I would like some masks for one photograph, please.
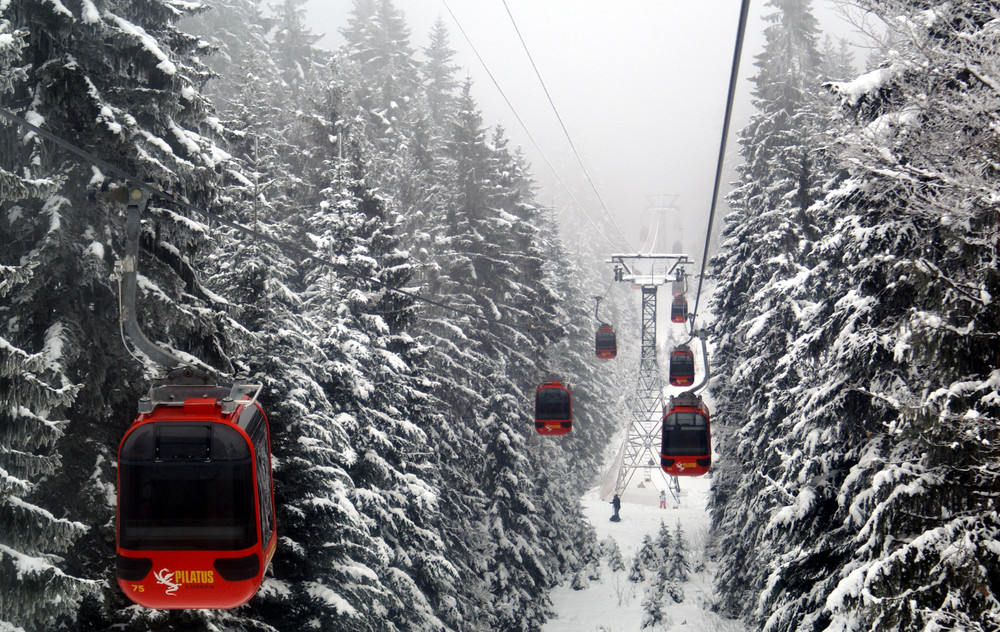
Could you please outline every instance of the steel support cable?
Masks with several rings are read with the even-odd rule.
[[[332,260],[321,257],[306,249],[271,237],[182,200],[151,185],[59,137],[30,123],[24,119],[1,107],[0,116],[15,124],[33,132],[108,173],[116,174],[128,183],[152,196],[157,196],[171,202],[184,209],[203,216],[223,225],[270,244],[286,253],[293,253],[304,258],[309,258],[336,271],[346,277],[371,283],[393,293],[435,306],[473,319],[500,326],[522,336],[522,332],[511,326],[484,316],[460,309],[422,295],[395,287],[377,279],[352,272],[347,267]]]
[[[602,238],[615,250],[619,246],[605,234],[574,195],[570,189],[565,183],[558,172],[542,150],[495,77],[473,43],[470,37],[465,31],[457,17],[451,9],[446,0],[441,1],[451,16],[456,25],[477,58],[534,147],[569,196],[571,200],[580,210]]]
[[[558,111],[537,66],[534,61],[532,56],[508,6],[506,0],[502,1],[516,33],[541,85],[551,107],[588,182],[593,190],[605,213],[625,245],[628,251],[637,250],[632,248],[611,214],[609,209],[589,173]]]
[[[694,309],[691,314],[692,323],[697,314],[704,277],[708,258],[714,218],[719,195],[727,141],[734,102],[739,68],[749,11],[750,0],[742,0],[740,17],[733,57],[724,122],[721,138],[716,173],[704,248],[695,300]]]
[[[652,238],[649,243],[649,248],[645,254],[649,255],[653,254],[656,242],[658,238],[658,234],[661,222],[657,221],[655,230]]]

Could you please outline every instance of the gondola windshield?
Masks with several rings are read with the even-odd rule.
[[[257,543],[254,494],[254,473],[249,446],[237,429],[223,424],[162,421],[134,428],[121,448],[119,539],[120,548],[138,550],[219,551],[247,549]]]
[[[663,456],[685,456],[695,454],[708,454],[710,450],[709,442],[708,425],[704,416],[695,412],[675,412],[666,416],[663,421],[663,439],[661,452]]]
[[[695,372],[693,355],[688,352],[679,351],[671,355],[670,362],[670,373],[671,377],[693,377]]]
[[[561,388],[542,388],[536,395],[536,420],[563,420],[571,418],[571,412],[569,395],[567,391]]]

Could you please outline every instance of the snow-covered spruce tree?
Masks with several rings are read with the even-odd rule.
[[[488,402],[485,429],[484,493],[490,501],[485,514],[491,542],[485,577],[486,589],[493,598],[490,610],[491,629],[518,631],[536,630],[550,613],[550,603],[545,592],[548,584],[545,558],[539,540],[533,503],[534,487],[528,473],[524,435],[511,425],[523,422],[523,409],[517,397],[508,394],[498,394]],[[496,381],[505,381],[505,376],[495,375]]]
[[[617,543],[614,539],[611,539],[611,543],[607,554],[609,569],[613,572],[619,572],[625,570],[625,566],[622,559],[621,550]]]
[[[651,535],[647,534],[643,538],[641,545],[636,554],[636,557],[644,570],[648,570],[655,573],[658,568],[666,562],[660,550],[655,544]]]
[[[291,110],[298,109],[311,92],[324,64],[324,54],[315,44],[322,36],[312,32],[306,24],[305,8],[306,0],[281,0],[272,6],[274,26],[270,36],[272,57],[281,74],[285,88],[284,92],[273,97],[284,97]]]
[[[670,579],[680,582],[687,582],[690,571],[690,566],[687,558],[688,552],[687,543],[679,520],[672,540],[672,547],[668,556],[665,557],[665,565],[667,566]]]
[[[402,150],[407,153],[418,97],[420,76],[410,41],[410,32],[404,16],[391,0],[355,0],[348,24],[340,31],[346,40],[342,51],[346,58],[345,69],[351,75],[360,114],[365,123],[364,130],[370,140],[380,147],[378,162],[392,162],[395,154]],[[388,167],[381,164],[377,166],[380,171]]]
[[[831,535],[799,551],[783,554],[772,577],[779,588],[819,558],[825,560],[826,580],[812,585],[809,595],[775,590],[770,600],[775,630],[789,621],[807,618],[854,630],[996,629],[1000,622],[996,583],[1000,562],[995,543],[1000,530],[996,517],[998,386],[997,293],[996,128],[980,114],[997,108],[1000,59],[996,53],[995,3],[975,2],[934,5],[912,2],[862,3],[887,23],[893,45],[884,49],[882,67],[854,82],[833,84],[843,98],[847,121],[840,131],[842,158],[850,173],[819,210],[832,228],[818,249],[826,268],[837,271],[835,286],[807,280],[829,293],[793,354],[812,358],[822,375],[837,376],[836,381],[809,380],[800,394],[802,436],[794,445],[807,452],[809,459],[789,460],[778,482],[792,496],[774,516],[776,538],[802,532],[815,519],[816,507],[836,503]],[[834,494],[814,495],[807,482],[821,470],[834,486]]]
[[[37,136],[9,129],[7,139],[21,138],[18,151],[4,152],[4,159],[18,161],[8,166],[51,188],[17,202],[20,213],[10,213],[13,203],[3,200],[4,239],[12,238],[3,256],[27,262],[34,271],[11,297],[5,327],[15,327],[32,356],[49,331],[53,350],[60,341],[62,354],[45,371],[58,371],[81,389],[65,415],[69,422],[56,450],[63,460],[57,475],[42,479],[38,494],[47,496],[52,514],[85,523],[92,528],[66,553],[64,569],[73,575],[102,579],[112,576],[109,542],[113,541],[114,464],[117,441],[135,410],[135,400],[155,368],[133,361],[124,351],[119,335],[116,288],[108,281],[123,233],[123,215],[119,207],[87,199],[86,187],[112,178],[50,146]],[[209,106],[198,92],[209,74],[196,57],[200,41],[177,30],[173,22],[184,12],[170,3],[154,1],[143,5],[88,3],[68,9],[61,4],[18,0],[3,3],[4,18],[24,33],[26,76],[3,103],[48,130],[102,158],[195,203],[209,207],[225,156],[212,139],[216,129]],[[140,294],[140,319],[151,336],[228,371],[230,342],[220,326],[225,322],[218,302],[200,285],[196,272],[208,229],[159,201],[152,202],[142,230],[140,269],[146,281]],[[105,629],[126,601],[118,590],[109,586],[102,599],[86,600],[77,625]],[[67,605],[77,598],[70,589]]]
[[[856,80],[832,85],[843,98],[846,117],[838,129],[839,158],[849,172],[811,212],[824,229],[796,283],[797,319],[786,346],[786,364],[801,367],[795,385],[771,397],[771,408],[785,411],[780,424],[768,425],[757,446],[742,451],[743,463],[776,463],[758,473],[769,501],[740,489],[729,502],[751,507],[766,519],[746,527],[742,537],[773,558],[764,574],[752,578],[755,589],[742,594],[755,621],[766,629],[915,630],[938,629],[992,630],[1000,624],[995,586],[1000,567],[995,543],[999,532],[993,491],[997,474],[998,361],[992,345],[997,335],[997,216],[995,206],[996,130],[981,114],[997,108],[998,66],[993,3],[864,2],[864,7],[883,19],[894,42],[884,50],[882,67]]]
[[[645,577],[644,566],[638,552],[632,557],[627,578],[630,582],[636,583],[644,581]]]
[[[451,48],[448,31],[443,16],[439,15],[432,28],[428,44],[423,50],[426,61],[421,67],[427,108],[434,123],[440,129],[448,129],[453,123],[456,104],[456,90],[459,84],[455,77],[458,68],[453,62],[456,51]]]
[[[663,608],[666,595],[667,578],[665,573],[656,571],[645,593],[641,605],[643,613],[640,629],[655,629],[663,624],[667,618]]]
[[[53,208],[48,214],[48,224],[29,225],[22,216],[27,207],[43,203],[59,188],[59,180],[25,168],[41,149],[35,144],[22,144],[14,127],[0,127],[0,209],[0,243],[4,254],[0,259],[0,320],[7,324],[0,332],[0,629],[53,629],[60,620],[73,619],[83,591],[98,587],[64,572],[60,556],[86,529],[86,525],[54,516],[34,493],[41,478],[57,474],[62,464],[59,453],[53,450],[68,421],[62,417],[80,389],[67,374],[62,351],[65,338],[65,327],[56,321],[42,332],[19,326],[14,299],[45,283],[43,264],[59,247],[59,215]],[[25,31],[12,28],[4,9],[0,9],[0,102],[6,107],[15,85],[27,80],[27,67],[22,66],[21,52],[27,45]]]
[[[740,134],[741,153],[745,162],[738,169],[739,182],[727,199],[733,211],[726,219],[722,252],[711,261],[713,274],[719,278],[710,309],[717,316],[713,374],[719,377],[712,394],[718,405],[713,419],[720,448],[710,505],[723,563],[716,578],[723,610],[731,614],[748,612],[756,603],[755,594],[760,588],[759,569],[772,561],[770,551],[759,545],[775,500],[773,488],[767,482],[783,461],[779,451],[768,449],[793,405],[782,397],[799,382],[804,366],[787,361],[786,348],[796,333],[801,314],[812,305],[798,276],[811,266],[809,258],[819,231],[809,208],[822,193],[820,185],[829,170],[823,155],[820,59],[816,51],[817,27],[808,2],[774,0],[768,4],[775,9],[767,18],[764,49],[755,59],[753,102],[758,111]]]
[[[268,77],[268,73],[278,73],[278,55],[289,55],[293,52],[288,50],[277,51],[272,49],[272,39],[268,36],[273,30],[280,37],[276,17],[264,16],[260,3],[255,0],[211,0],[206,10],[179,21],[180,28],[199,37],[210,46],[203,46],[202,59],[213,74],[212,80],[205,85],[204,93],[221,113],[238,108],[244,103],[240,98],[246,91],[248,78],[256,82],[266,78],[268,83],[281,77]],[[277,93],[259,91],[254,94],[254,100],[279,98]],[[274,13],[281,15],[283,9],[279,8]]]
[[[669,559],[673,548],[673,537],[663,521],[661,519],[661,524],[658,530],[656,541],[656,544],[661,554],[665,559]]]

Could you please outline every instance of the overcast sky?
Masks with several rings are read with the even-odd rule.
[[[592,179],[632,248],[638,247],[641,218],[648,213],[649,195],[675,195],[679,217],[671,219],[669,228],[680,231],[687,253],[700,259],[711,196],[740,7],[740,0],[505,0]],[[595,220],[604,212],[585,179],[523,49],[502,0],[446,0],[448,4],[542,150]],[[395,5],[406,14],[412,33],[411,44],[420,51],[438,14],[445,17],[458,65],[474,79],[474,93],[487,125],[502,124],[515,143],[522,146],[542,187],[539,201],[559,207],[563,217],[572,212],[568,198],[516,119],[440,0],[396,0]],[[761,0],[753,0],[741,70],[741,85],[732,127],[736,132],[751,114],[747,77],[753,74],[752,63],[763,42],[763,15],[774,11]],[[353,5],[353,0],[312,0],[307,5],[314,32],[327,34],[320,44],[334,49],[344,41],[339,33]],[[831,0],[813,0],[814,12],[825,31],[842,38],[852,33],[833,8]],[[730,164],[735,158],[735,145],[731,138],[727,148]],[[859,48],[854,60],[860,69],[864,52]]]

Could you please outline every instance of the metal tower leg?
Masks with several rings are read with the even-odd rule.
[[[662,386],[656,354],[656,311],[657,285],[643,285],[642,290],[642,321],[640,367],[635,395],[632,406],[630,424],[622,446],[622,457],[614,490],[616,494],[621,495],[637,470],[649,467],[659,468],[660,433],[663,411]],[[678,503],[679,484],[674,480],[668,484],[668,490]]]

